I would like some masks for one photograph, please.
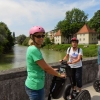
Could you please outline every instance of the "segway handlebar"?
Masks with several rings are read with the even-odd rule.
[[[67,63],[67,61],[62,60],[61,63],[62,64],[66,65]]]
[[[67,63],[67,61],[63,61],[62,59],[61,63],[61,67],[59,68],[64,69],[65,69],[66,75],[69,77],[73,76],[72,75],[71,68]]]

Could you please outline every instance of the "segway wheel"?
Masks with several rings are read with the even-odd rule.
[[[91,97],[89,91],[85,90],[83,90],[79,95],[77,98],[77,100],[91,100]]]
[[[93,84],[93,86],[96,92],[100,92],[100,79],[96,79]]]
[[[64,95],[63,96],[64,100],[68,100],[68,96],[70,95],[71,85],[70,84],[65,87]]]

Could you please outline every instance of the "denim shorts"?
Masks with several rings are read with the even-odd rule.
[[[43,88],[39,90],[35,90],[29,89],[26,85],[25,88],[26,92],[29,97],[29,100],[45,100],[44,92],[44,88]]]

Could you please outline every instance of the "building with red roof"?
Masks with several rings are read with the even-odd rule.
[[[73,35],[76,36],[79,40],[79,44],[97,44],[98,42],[97,36],[99,35],[95,32],[95,30],[88,28],[90,27],[86,24],[75,34]],[[59,43],[60,44],[64,43],[68,43],[68,39],[66,37],[62,36],[61,31],[59,30],[55,33],[54,38],[54,43],[57,44]],[[70,42],[70,37],[69,40]]]
[[[94,44],[98,43],[97,35],[98,37],[98,35],[95,31],[95,30],[89,28],[89,27],[86,23],[77,33],[77,38],[79,39],[79,43],[82,44],[91,44],[96,43]]]

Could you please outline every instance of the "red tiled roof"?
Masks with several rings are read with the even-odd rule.
[[[56,36],[61,36],[61,32],[62,31],[58,30],[55,35]]]
[[[85,24],[77,33],[78,34],[80,34],[85,33],[83,34],[88,33],[95,33],[95,30],[89,28],[89,26]]]

